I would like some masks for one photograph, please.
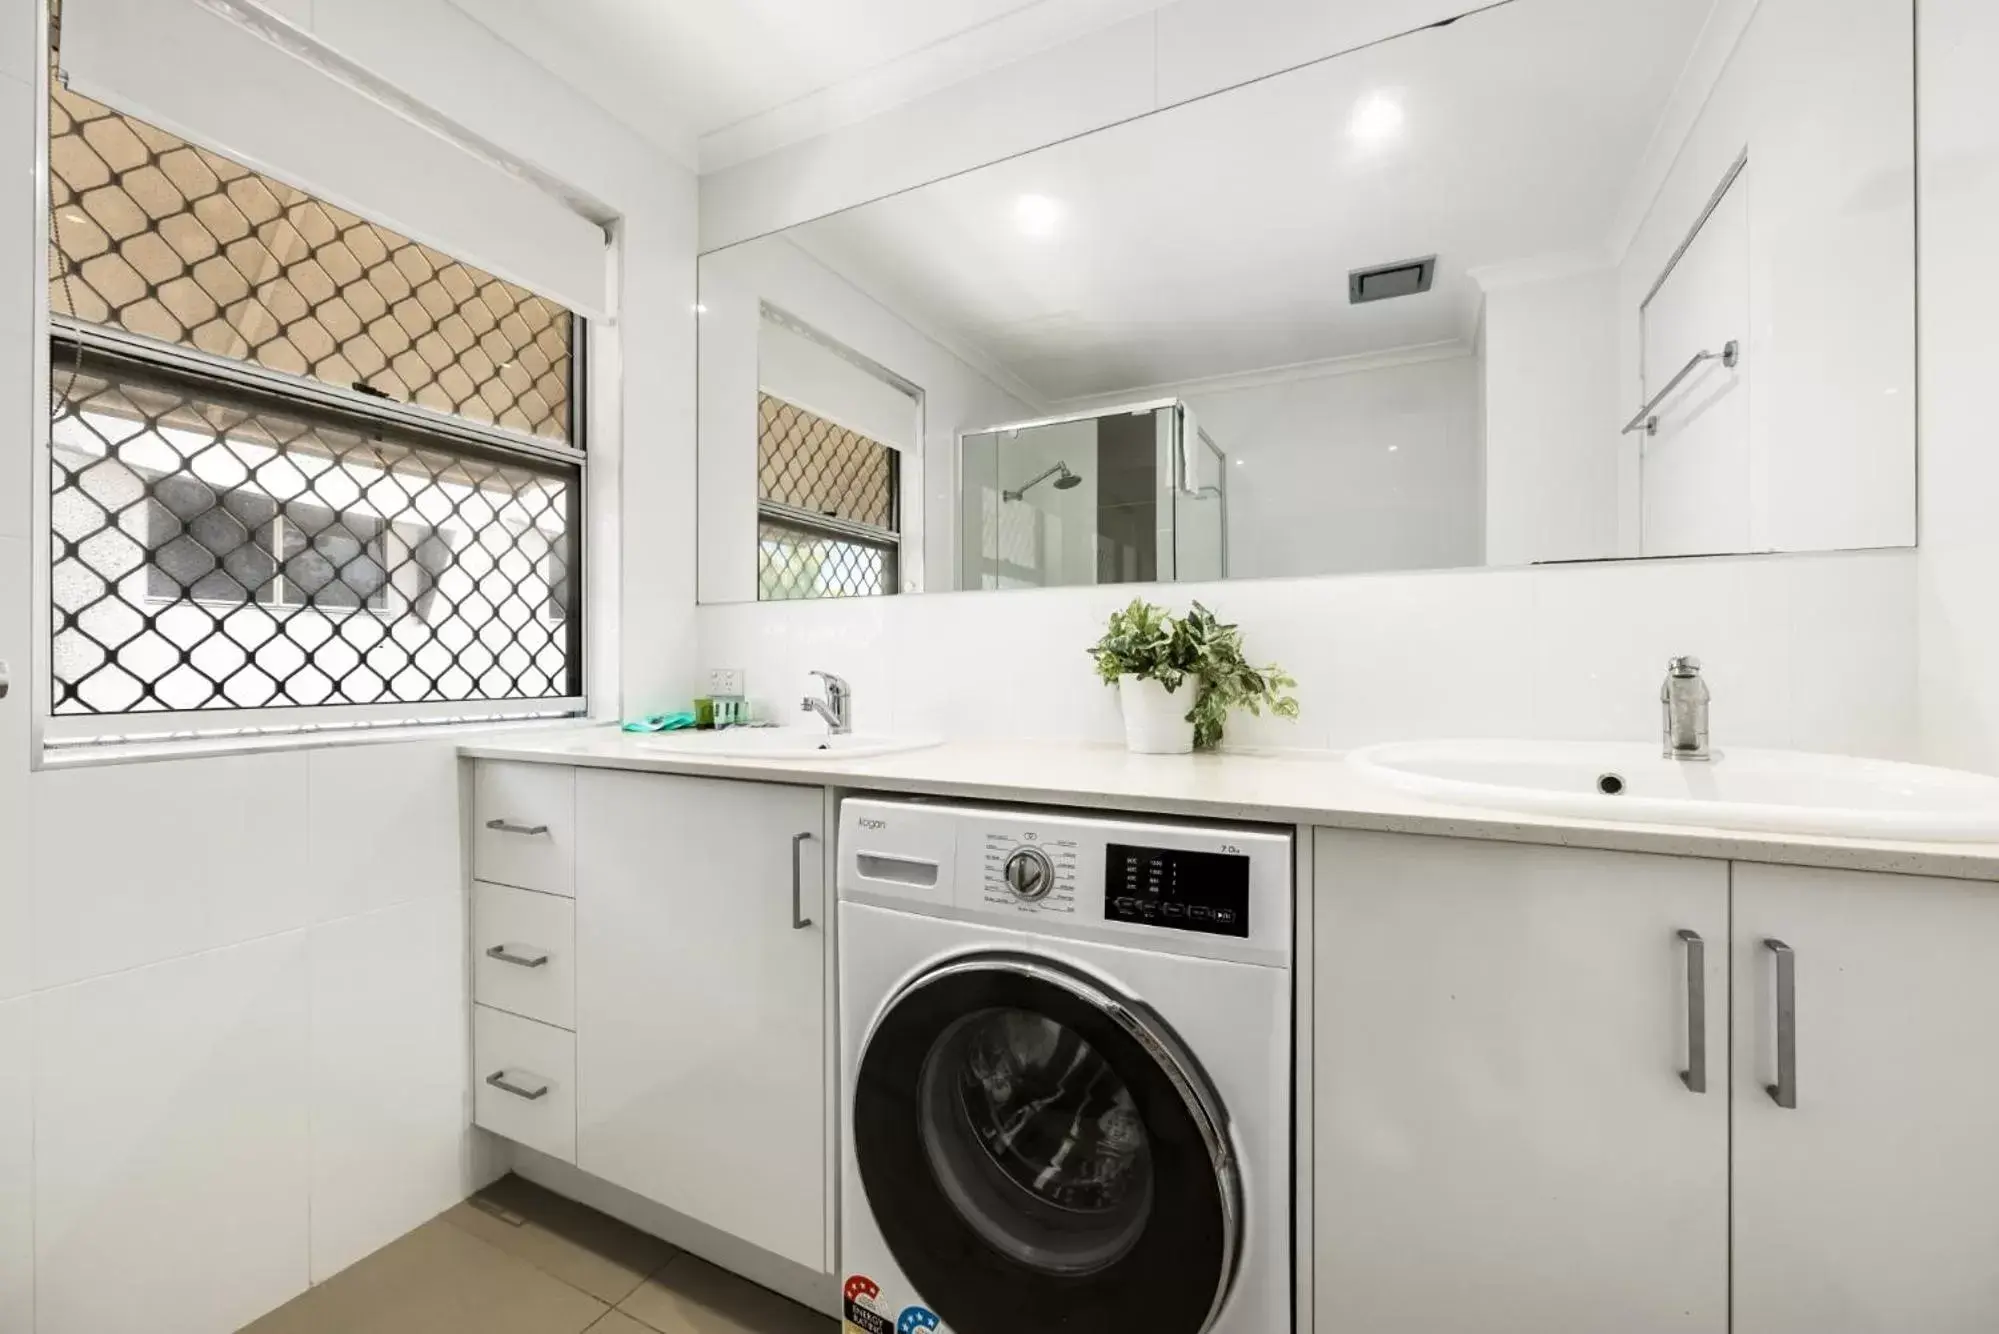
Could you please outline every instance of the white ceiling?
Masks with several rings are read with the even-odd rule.
[[[889,306],[1009,372],[1049,402],[1469,337],[1480,299],[1471,269],[1600,257],[1711,6],[1707,0],[1525,0],[806,224],[783,234]],[[1435,253],[1441,258],[1431,294],[1360,307],[1347,303],[1348,270]]]
[[[453,5],[654,142],[685,158],[698,139],[817,94],[857,82],[873,84],[859,110],[877,110],[1155,7],[1167,0],[559,0],[450,0]]]

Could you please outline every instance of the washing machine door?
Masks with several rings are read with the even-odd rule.
[[[909,983],[886,1006],[862,1049],[851,1111],[857,1170],[878,1229],[915,1292],[958,1334],[1018,1334],[1025,1330],[1143,1330],[1150,1334],[1200,1334],[1211,1327],[1234,1278],[1240,1240],[1241,1188],[1222,1105],[1192,1057],[1157,1015],[1088,976],[1031,956],[992,952],[949,961]]]

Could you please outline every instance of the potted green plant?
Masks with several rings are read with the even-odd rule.
[[[1198,601],[1185,616],[1176,617],[1159,607],[1137,599],[1111,616],[1104,636],[1090,650],[1100,678],[1118,687],[1128,749],[1145,754],[1178,754],[1220,746],[1228,713],[1239,707],[1260,715],[1267,707],[1275,716],[1296,717],[1299,705],[1287,692],[1296,682],[1276,666],[1254,667],[1245,659],[1239,627],[1223,623]]]
[[[1128,750],[1146,754],[1186,754],[1194,748],[1194,729],[1190,716],[1197,687],[1186,682],[1192,662],[1177,620],[1163,609],[1136,598],[1128,606],[1112,614],[1103,637],[1091,650],[1100,678],[1118,688]]]

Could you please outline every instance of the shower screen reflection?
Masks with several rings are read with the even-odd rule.
[[[1122,405],[1089,413],[997,426],[965,435],[960,447],[958,586],[973,590],[1221,578],[1226,572],[1226,470],[1224,454],[1201,432],[1185,403],[1171,400]]]

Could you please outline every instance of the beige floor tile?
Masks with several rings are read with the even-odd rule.
[[[621,1303],[619,1309],[660,1334],[833,1334],[835,1321],[684,1253],[647,1281]]]
[[[244,1329],[240,1334],[580,1334],[606,1313],[606,1305],[441,1219],[424,1225]]]
[[[614,1306],[678,1253],[673,1247],[594,1210],[557,1195],[511,1174],[443,1215],[446,1221]]]
[[[587,1334],[655,1334],[655,1332],[631,1317],[619,1311],[614,1310],[609,1312],[596,1324],[591,1326]]]

